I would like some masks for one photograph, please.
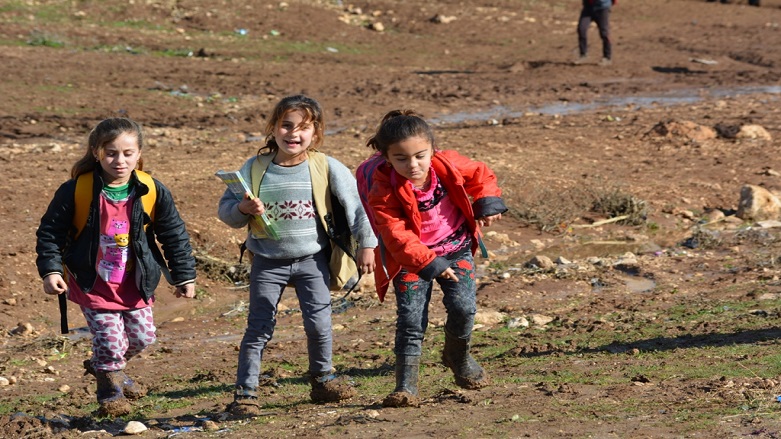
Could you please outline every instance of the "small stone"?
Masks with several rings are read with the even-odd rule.
[[[210,420],[206,420],[202,422],[202,427],[204,431],[215,431],[219,429],[219,425],[215,422]]]
[[[529,316],[529,317],[532,323],[536,326],[544,326],[553,321],[555,319],[552,317],[540,314],[533,314]]]
[[[24,336],[32,334],[34,330],[32,325],[28,322],[24,323],[25,322],[19,322],[17,327],[9,332],[13,335],[17,335]]]
[[[507,324],[507,328],[509,329],[520,328],[528,328],[530,324],[528,320],[524,317],[518,317],[508,320]]]
[[[124,430],[124,434],[137,435],[141,434],[148,429],[143,423],[136,421],[129,421]]]
[[[70,386],[66,385],[63,385],[58,388],[58,390],[62,393],[66,393],[70,392],[71,389]]]
[[[10,384],[10,380],[9,379],[4,377],[0,377],[0,386],[6,386]]]
[[[535,267],[542,270],[551,270],[555,268],[555,264],[553,262],[549,257],[542,255],[536,255],[532,259],[528,261],[526,265],[530,267]]]
[[[498,324],[502,322],[506,319],[506,315],[497,311],[491,310],[489,311],[479,311],[475,314],[474,318],[474,322],[478,324],[489,325],[494,325]]]
[[[376,410],[368,410],[367,412],[367,416],[373,419],[378,417],[379,416],[379,412]]]

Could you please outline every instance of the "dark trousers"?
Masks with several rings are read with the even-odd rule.
[[[612,59],[612,44],[610,38],[609,18],[611,9],[609,8],[598,10],[593,10],[590,8],[583,8],[579,19],[577,31],[578,35],[580,56],[584,56],[588,53],[587,36],[588,30],[592,21],[596,22],[598,27],[603,46],[603,58]]]
[[[397,317],[394,353],[397,355],[420,356],[422,352],[422,343],[428,324],[428,309],[432,296],[433,281],[426,281],[414,274],[403,269],[393,280],[397,305]],[[443,301],[447,314],[445,330],[456,338],[470,340],[476,309],[476,290],[474,261],[469,246],[465,250],[449,257],[451,262],[450,266],[458,278],[458,282],[438,277],[434,280],[440,285],[443,293]]]

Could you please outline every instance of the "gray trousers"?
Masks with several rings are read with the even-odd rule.
[[[332,337],[330,295],[329,287],[330,277],[328,267],[327,252],[321,252],[315,255],[294,259],[277,260],[254,256],[250,276],[250,288],[249,311],[245,333],[241,342],[238,363],[236,386],[246,389],[255,389],[258,384],[263,351],[273,335],[276,322],[277,307],[286,286],[290,284],[295,288],[302,314],[309,358],[309,372],[314,376],[330,373],[332,366]]]

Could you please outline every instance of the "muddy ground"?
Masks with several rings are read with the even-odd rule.
[[[781,191],[779,85],[781,77],[781,0],[763,0],[761,7],[690,0],[620,1],[611,14],[615,55],[611,66],[599,66],[600,44],[596,29],[591,28],[589,63],[574,66],[579,0],[418,1],[176,1],[142,0],[122,2],[40,0],[0,4],[0,213],[3,242],[0,258],[0,437],[104,437],[119,434],[130,419],[149,426],[145,436],[282,437],[781,437],[779,329],[779,228],[735,218],[740,191],[746,183]],[[477,392],[458,389],[438,362],[444,310],[434,304],[421,385],[421,409],[382,409],[378,403],[392,388],[394,302],[378,303],[369,283],[349,299],[353,307],[334,316],[336,367],[356,378],[360,395],[344,404],[312,405],[303,379],[305,346],[294,294],[286,292],[276,333],[263,364],[271,379],[263,398],[266,415],[252,421],[226,418],[239,341],[244,327],[246,290],[232,274],[243,232],[227,228],[214,215],[223,186],[212,174],[219,169],[235,169],[259,148],[258,133],[273,105],[283,96],[303,91],[325,107],[328,135],[324,150],[354,169],[369,153],[363,144],[382,115],[393,108],[414,108],[432,120],[440,144],[489,163],[498,174],[511,212],[486,236],[491,258],[481,264],[475,355],[490,371],[494,384]],[[146,168],[172,189],[200,261],[199,296],[193,301],[176,300],[162,284],[155,309],[160,342],[127,368],[152,391],[128,418],[114,421],[93,418],[95,389],[80,367],[90,350],[76,306],[69,307],[70,335],[60,336],[57,302],[44,295],[34,266],[35,229],[51,197],[83,150],[87,133],[102,118],[125,114],[143,123],[147,134]],[[527,265],[534,256],[548,256],[555,264],[549,268]],[[757,136],[737,134],[747,124],[764,128]]]

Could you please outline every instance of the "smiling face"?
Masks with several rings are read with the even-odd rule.
[[[99,162],[102,170],[102,176],[106,184],[113,186],[120,186],[128,182],[137,164],[141,154],[136,135],[132,133],[126,132],[121,134],[113,141],[106,144],[101,151],[96,153],[96,158]]]
[[[275,127],[273,131],[273,137],[279,149],[275,158],[274,163],[284,166],[292,166],[302,162],[307,158],[306,152],[315,138],[315,127],[311,120],[307,120],[305,113],[300,110],[294,110],[286,113]]]
[[[393,144],[389,145],[386,158],[393,167],[396,172],[411,181],[414,186],[421,188],[425,186],[429,181],[431,161],[433,156],[433,147],[429,141],[422,137],[414,136]]]

